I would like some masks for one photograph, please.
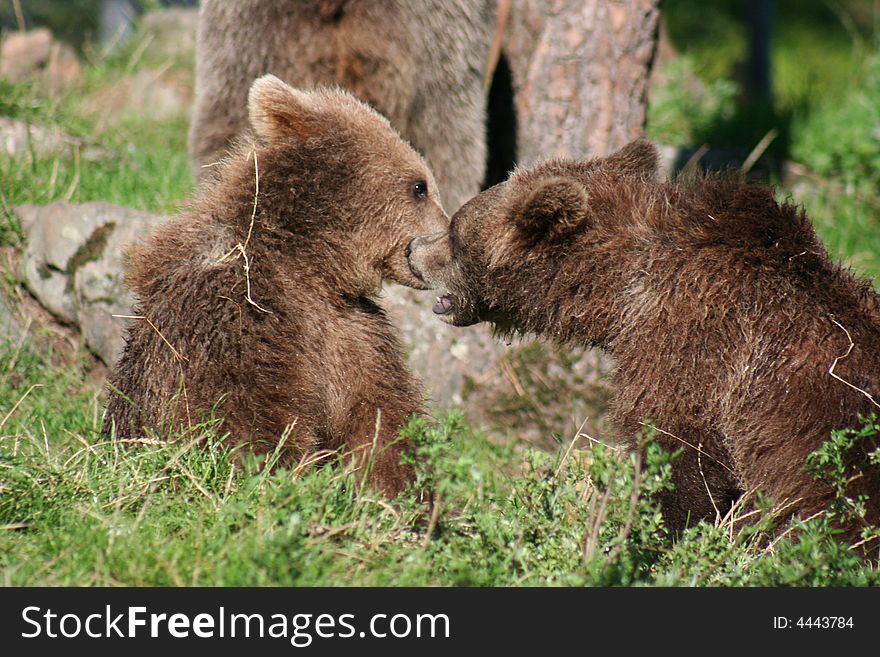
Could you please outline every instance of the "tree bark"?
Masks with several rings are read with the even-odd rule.
[[[589,157],[606,155],[643,134],[646,111],[646,91],[655,48],[660,0],[513,0],[505,50],[512,73],[517,117],[518,164],[527,166],[546,156]]]
[[[509,3],[510,13],[506,22],[503,55],[510,72],[516,133],[505,138],[514,139],[517,165],[527,167],[548,156],[586,158],[607,155],[644,134],[648,85],[657,39],[660,0],[498,0]],[[509,347],[497,360],[497,369],[466,399],[470,413],[491,428],[515,429],[518,437],[552,448],[551,436],[578,434],[613,439],[603,418],[611,395],[608,376],[613,367],[608,357],[597,351],[553,347],[541,341]]]

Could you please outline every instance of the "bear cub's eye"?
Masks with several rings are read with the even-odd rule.
[[[412,184],[412,192],[415,197],[419,199],[426,199],[428,194],[427,182],[423,181],[417,181]]]

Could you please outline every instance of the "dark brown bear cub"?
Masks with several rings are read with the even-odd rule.
[[[678,530],[702,517],[726,514],[733,499],[750,490],[761,491],[803,518],[827,506],[833,491],[805,470],[806,458],[837,429],[861,426],[861,418],[880,411],[880,297],[868,285],[833,263],[804,213],[790,204],[779,205],[768,188],[748,184],[728,176],[658,181],[656,149],[642,140],[607,158],[583,162],[550,160],[530,170],[518,170],[509,180],[479,195],[455,214],[448,230],[414,240],[409,265],[428,284],[443,291],[433,311],[455,326],[490,320],[501,330],[544,335],[563,344],[599,346],[614,355],[618,365],[612,418],[618,430],[633,441],[647,419],[659,427],[659,441],[670,450],[684,449],[672,473],[676,490],[661,500],[668,526]],[[866,517],[847,528],[854,539],[863,523],[880,523],[880,469],[868,463],[877,442],[869,440],[852,459],[848,495],[868,497]]]
[[[385,278],[414,287],[424,287],[407,267],[406,250],[413,236],[443,229],[448,223],[431,173],[420,156],[373,110],[343,91],[298,92],[270,75],[255,81],[249,96],[250,119],[255,135],[253,143],[242,142],[219,166],[214,179],[205,183],[190,210],[161,227],[147,243],[132,251],[129,278],[142,319],[131,322],[124,352],[113,376],[104,430],[125,437],[140,436],[146,429],[171,430],[197,422],[215,410],[231,440],[259,453],[272,452],[287,431],[286,463],[314,450],[347,446],[363,455],[376,447],[370,476],[375,485],[389,496],[399,492],[412,475],[400,462],[402,444],[395,443],[400,428],[421,408],[421,398],[403,360],[394,330],[374,301]]]

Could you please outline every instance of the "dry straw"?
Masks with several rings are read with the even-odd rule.
[[[849,331],[832,317],[831,321],[841,329],[845,333],[849,343],[848,347],[845,353],[835,358],[828,372],[832,377],[864,395],[874,406],[880,408],[880,405],[871,394],[847,381],[834,372],[835,368],[839,362],[847,358],[850,354],[855,346]]]
[[[243,258],[246,284],[246,301],[263,313],[272,314],[271,311],[264,308],[254,301],[251,294],[250,269],[250,262],[247,253],[247,248],[252,237],[258,203],[259,191],[259,170],[257,154],[256,150],[251,150],[248,156],[248,160],[252,154],[254,161],[255,189],[252,209],[247,236],[244,244],[238,243],[218,261],[222,263],[233,255]]]

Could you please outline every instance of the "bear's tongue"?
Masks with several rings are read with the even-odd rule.
[[[442,315],[449,314],[453,310],[451,298],[447,295],[442,295],[436,299],[432,309],[435,314]]]

